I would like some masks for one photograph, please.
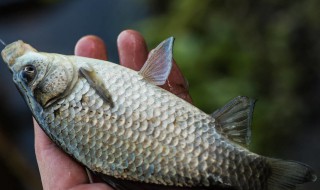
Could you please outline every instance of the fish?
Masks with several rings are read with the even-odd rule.
[[[188,102],[159,87],[165,83],[171,70],[173,58],[173,46],[174,38],[170,37],[159,44],[150,54],[140,71],[135,71],[111,62],[76,56],[41,52],[20,40],[7,45],[1,52],[2,57],[12,73],[14,82],[41,128],[53,142],[78,162],[116,189],[120,190],[129,189],[224,189],[247,190],[288,190],[293,189],[299,184],[316,181],[317,177],[314,171],[308,166],[302,163],[266,157],[250,152],[249,147],[251,136],[251,126],[255,100],[245,96],[238,96],[221,108],[211,114],[207,114]]]

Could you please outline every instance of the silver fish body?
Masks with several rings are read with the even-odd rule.
[[[165,186],[190,187],[231,187],[235,189],[261,190],[266,189],[292,189],[297,184],[316,180],[316,176],[309,167],[299,163],[284,161],[260,156],[249,151],[246,147],[250,139],[250,127],[254,101],[246,97],[237,97],[224,107],[209,115],[192,105],[155,85],[164,83],[171,69],[172,49],[173,38],[169,38],[158,46],[151,54],[142,70],[137,72],[109,62],[74,56],[68,56],[38,52],[30,46],[19,41],[7,46],[2,52],[2,56],[13,73],[14,80],[38,122],[47,135],[66,152],[92,171],[103,176],[107,182],[113,181],[108,176],[118,180],[125,180]]]

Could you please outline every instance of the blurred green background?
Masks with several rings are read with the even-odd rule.
[[[251,150],[259,154],[304,162],[312,166],[320,175],[320,114],[320,0],[289,1],[279,0],[241,0],[237,1],[221,0],[107,0],[56,1],[52,0],[22,0],[10,1],[3,0],[0,4],[0,38],[8,42],[22,39],[42,51],[72,54],[75,43],[82,35],[93,34],[101,36],[107,43],[111,61],[118,62],[116,47],[116,37],[122,30],[130,28],[140,31],[146,39],[150,49],[169,36],[175,36],[174,57],[189,83],[192,97],[196,106],[209,113],[220,107],[238,95],[244,95],[258,99],[254,114]],[[7,189],[41,189],[40,180],[34,156],[32,124],[31,115],[11,81],[11,75],[1,63],[0,83],[2,91],[0,95],[1,110],[0,111],[0,182]],[[320,190],[320,182],[297,187],[298,189]]]

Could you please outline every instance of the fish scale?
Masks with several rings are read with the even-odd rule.
[[[312,170],[304,164],[265,157],[250,152],[246,147],[249,143],[251,133],[250,129],[254,100],[246,97],[237,97],[222,108],[209,115],[189,103],[156,86],[164,84],[170,72],[172,61],[172,50],[173,38],[169,38],[151,52],[145,64],[139,72],[109,62],[74,56],[68,56],[38,52],[29,45],[19,41],[7,46],[1,53],[3,58],[13,73],[13,79],[25,99],[35,118],[46,134],[66,152],[99,176],[116,189],[163,189],[169,187],[213,188],[218,187],[231,188],[239,190],[285,190],[294,189],[297,184],[316,180],[316,176]]]
[[[227,151],[236,154],[236,148],[225,143],[223,138],[214,129],[214,119],[203,113],[199,115],[193,114],[200,111],[173,96],[166,96],[163,90],[155,89],[157,92],[152,92],[153,88],[144,88],[143,85],[131,88],[132,83],[124,91],[117,81],[124,77],[133,78],[125,73],[121,75],[117,72],[113,80],[109,80],[108,86],[112,86],[110,93],[118,94],[125,99],[114,99],[116,107],[112,108],[106,104],[84,78],[80,79],[74,88],[74,92],[44,111],[44,118],[53,118],[46,121],[53,130],[49,133],[60,137],[59,143],[64,145],[66,150],[79,150],[75,158],[92,170],[106,174],[132,180],[142,180],[153,183],[164,183],[168,185],[190,186],[195,183],[202,181],[203,185],[208,186],[217,183],[214,179],[224,175],[229,176],[228,180],[221,178],[221,183],[238,184],[237,179],[232,179],[228,173],[238,172],[232,165],[232,155],[226,154]],[[129,94],[137,94],[141,87],[145,89],[144,97],[151,101],[145,102],[137,96],[129,96],[122,94],[130,90]],[[66,130],[61,130],[61,122],[66,120],[77,121],[73,125],[69,122]],[[127,102],[135,102],[137,108],[133,110]],[[127,161],[132,154],[136,158],[134,162]],[[152,111],[145,109],[151,105],[156,107]],[[131,127],[125,127],[125,123],[136,123]],[[217,155],[214,159],[208,157],[208,155]],[[75,137],[79,135],[83,137],[79,139],[69,137]],[[136,142],[136,146],[130,146],[131,142]],[[118,110],[126,110],[121,115]],[[108,135],[103,135],[102,131],[107,131]],[[159,94],[155,99],[152,94]],[[161,108],[170,107],[169,111]],[[185,176],[185,170],[190,174]],[[136,169],[141,170],[137,175]],[[176,174],[182,178],[177,179]],[[95,135],[100,131],[101,135]],[[116,103],[121,100],[121,104]],[[238,156],[236,160],[241,160]],[[163,178],[159,181],[158,177]],[[143,132],[148,129],[147,133]],[[247,159],[247,156],[242,156]],[[125,115],[130,117],[123,117]]]

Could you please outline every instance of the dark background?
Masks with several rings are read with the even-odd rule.
[[[231,99],[239,95],[245,95],[258,99],[254,116],[251,150],[262,155],[300,161],[312,166],[320,176],[320,114],[320,0],[289,1],[279,0],[241,0],[237,1],[223,0],[148,0],[89,0],[67,1],[45,0],[0,0],[0,38],[9,43],[21,39],[41,51],[68,54],[73,54],[74,45],[78,39],[87,34],[94,34],[103,38],[108,45],[109,58],[113,62],[118,62],[116,43],[117,36],[122,30],[130,28],[140,31],[146,38],[150,49],[169,36],[175,36],[174,57],[190,84],[190,92],[196,106],[209,113],[222,106]],[[41,189],[41,185],[33,149],[34,138],[31,114],[12,82],[11,75],[5,65],[0,63],[0,183],[4,189]],[[320,190],[320,182],[300,186],[298,189]]]

